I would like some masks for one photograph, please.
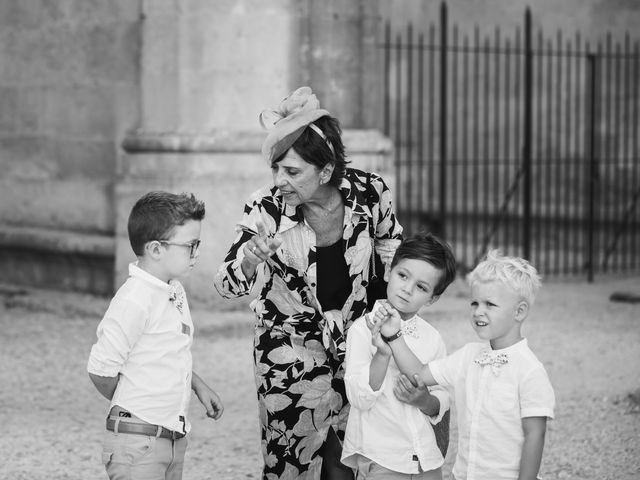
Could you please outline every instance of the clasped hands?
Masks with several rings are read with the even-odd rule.
[[[378,350],[380,354],[391,357],[392,353],[390,345],[382,339],[381,334],[388,337],[395,335],[402,327],[402,320],[398,311],[386,300],[381,300],[376,302],[373,311],[369,314],[365,316],[366,324],[372,334],[372,343]],[[428,388],[417,374],[413,379],[409,379],[406,375],[402,374],[397,378],[394,388],[394,394],[401,401],[417,407],[422,408],[425,395],[428,391]]]
[[[388,337],[394,335],[401,329],[402,321],[399,312],[386,300],[380,300],[382,301],[377,301],[372,312],[365,317],[367,326],[370,330],[374,338],[379,338],[381,342],[380,334]]]

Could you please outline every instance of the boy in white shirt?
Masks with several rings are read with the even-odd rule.
[[[200,242],[201,222],[205,213],[205,205],[191,194],[175,194],[164,192],[150,192],[138,200],[132,209],[128,221],[129,240],[138,261],[129,265],[129,277],[115,295],[97,329],[97,343],[93,345],[87,367],[90,377],[99,392],[110,401],[103,446],[102,459],[110,479],[181,480],[190,425],[187,415],[191,388],[205,407],[209,417],[219,419],[223,412],[223,406],[218,396],[192,369],[191,347],[193,339],[193,325],[184,289],[176,278],[190,273],[197,260]]]
[[[472,325],[477,334],[484,342],[467,344],[446,358],[433,361],[425,366],[409,349],[400,332],[401,320],[397,312],[390,308],[375,315],[373,331],[389,337],[392,353],[401,371],[421,384],[451,386],[455,393],[458,427],[458,449],[453,471],[455,480],[533,480],[537,478],[542,456],[547,420],[552,418],[555,401],[553,389],[543,365],[529,348],[526,340],[521,333],[521,326],[528,315],[540,285],[540,278],[535,268],[522,258],[502,256],[494,249],[469,275],[471,294]]]
[[[412,385],[403,388],[401,374],[393,359],[389,345],[382,339],[378,329],[373,335],[366,322],[372,313],[356,320],[349,330],[347,340],[345,383],[347,395],[351,405],[343,448],[342,463],[357,470],[357,479],[405,479],[442,480],[441,467],[444,461],[443,454],[438,447],[432,424],[438,424],[449,408],[449,396],[445,389],[437,386],[430,392],[424,387],[420,407],[398,400],[406,397],[399,390],[412,390]],[[455,259],[449,246],[434,236],[427,234],[405,239],[398,248],[384,280],[388,280],[386,301],[377,302],[373,309],[393,309],[398,315],[409,348],[424,363],[446,356],[445,345],[437,331],[416,314],[422,307],[432,305],[455,278],[456,268]]]

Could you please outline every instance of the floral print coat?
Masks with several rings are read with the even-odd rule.
[[[279,233],[283,241],[275,254],[263,265],[263,285],[257,298],[250,303],[256,317],[254,347],[255,377],[257,388],[264,460],[263,479],[319,479],[322,459],[318,452],[332,427],[341,441],[344,437],[348,410],[344,384],[344,359],[348,329],[352,322],[363,314],[367,305],[366,290],[374,242],[370,236],[370,221],[375,227],[375,250],[385,264],[389,264],[400,241],[402,228],[396,219],[392,206],[391,192],[381,177],[354,169],[348,169],[339,187],[345,207],[344,220],[343,249],[352,287],[351,293],[341,310],[323,311],[316,297],[316,266],[315,233],[304,220],[301,209],[286,204],[275,187],[262,189],[251,195],[245,206],[242,221],[237,227],[238,234],[215,278],[216,289],[225,299],[250,294],[258,275],[246,279],[240,266],[244,256],[242,247],[257,232],[256,221],[261,220],[269,234]],[[371,175],[368,192],[366,175]]]

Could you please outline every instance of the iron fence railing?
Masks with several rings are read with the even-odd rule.
[[[491,36],[481,36],[477,26],[470,35],[449,24],[447,6],[442,3],[440,25],[428,25],[425,30],[416,31],[411,23],[399,34],[386,25],[384,44],[384,129],[395,145],[397,211],[407,232],[426,230],[438,232],[454,246],[461,266],[472,267],[490,246],[530,259],[544,274],[587,274],[590,280],[597,271],[640,271],[640,174],[639,170],[640,46],[627,33],[621,41],[607,35],[605,42],[591,43],[582,39],[579,33],[568,39],[559,31],[552,40],[533,30],[530,10],[525,11],[524,26],[509,36],[497,27]]]

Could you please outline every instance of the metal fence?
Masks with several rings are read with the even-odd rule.
[[[387,23],[384,44],[385,132],[395,143],[397,213],[407,232],[434,231],[452,243],[461,267],[471,268],[489,248],[499,248],[506,253],[526,257],[545,275],[586,274],[591,281],[596,272],[640,271],[640,174],[639,170],[640,50],[637,40],[632,41],[628,34],[620,41],[608,35],[603,43],[591,44],[578,34],[566,39],[560,31],[552,38],[533,30],[530,10],[524,12],[524,26],[508,36],[497,27],[490,36],[481,36],[478,27],[470,35],[449,24],[446,4],[442,4],[440,23],[417,32],[410,23],[404,32],[393,32]]]

